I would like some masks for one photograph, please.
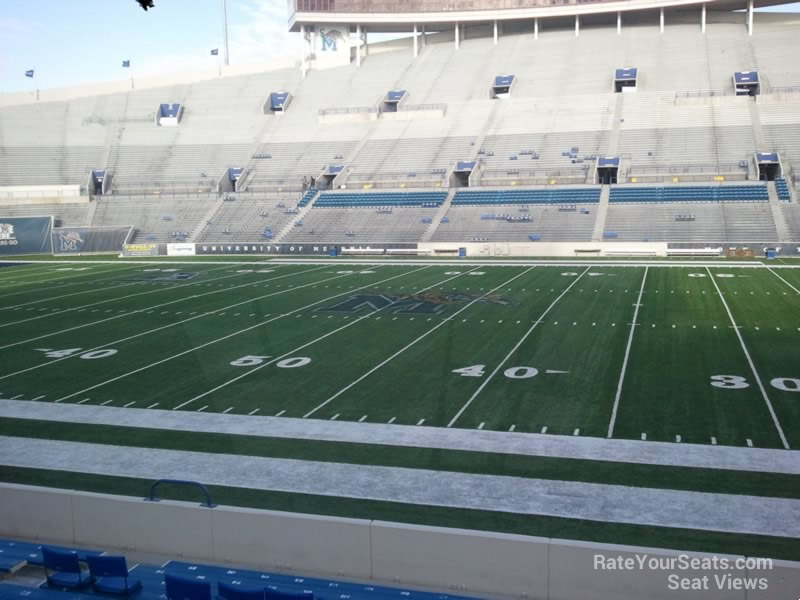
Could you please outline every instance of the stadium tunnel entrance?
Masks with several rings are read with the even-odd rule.
[[[782,167],[778,153],[756,153],[756,164],[758,171],[758,179],[762,181],[774,181],[778,177],[782,177]]]
[[[618,178],[620,163],[620,157],[607,157],[603,158],[597,157],[595,182],[602,185],[609,185],[618,183]]]

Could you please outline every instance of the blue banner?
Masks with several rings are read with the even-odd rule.
[[[0,255],[14,255],[23,254],[52,253],[51,235],[52,225],[52,217],[0,217]]]

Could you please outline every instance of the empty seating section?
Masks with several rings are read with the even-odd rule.
[[[439,207],[447,197],[447,192],[388,192],[386,193],[322,193],[314,204],[314,208],[379,207]]]
[[[73,184],[86,185],[90,170],[103,163],[103,148],[99,146],[58,147],[54,146],[26,146],[10,147],[0,143],[0,186],[27,185],[62,185]]]
[[[299,224],[297,223],[281,241],[290,243],[309,242],[373,243],[378,242],[418,242],[430,224],[422,220],[433,217],[438,209],[435,204],[428,208],[394,207],[389,210],[378,211],[375,207],[318,208],[316,202],[314,207]]]
[[[99,199],[93,222],[93,226],[124,225],[135,225],[134,241],[170,242],[175,240],[174,232],[192,232],[207,213],[215,201],[216,197],[204,196],[169,197],[151,196],[108,196]]]
[[[534,189],[497,190],[475,191],[458,191],[452,201],[452,206],[485,205],[548,204],[552,205],[567,204],[595,204],[600,202],[600,187],[588,188],[556,188]]]
[[[447,212],[446,217],[438,225],[431,239],[434,242],[459,242],[482,241],[490,242],[567,241],[591,241],[597,211],[595,205],[536,205],[524,206],[508,204],[510,205],[478,206],[452,205]],[[521,217],[529,217],[531,220],[522,220]]]
[[[622,241],[729,242],[761,242],[777,240],[777,232],[769,203],[674,203],[662,204],[653,202],[634,204],[611,204],[606,215],[605,231],[617,233],[616,241]],[[677,215],[693,214],[694,220],[676,220]]]
[[[175,561],[169,561],[161,566],[141,564],[128,568],[124,556],[100,556],[96,553],[53,548],[51,552],[44,550],[72,569],[77,568],[80,579],[73,587],[71,580],[65,585],[51,574],[50,581],[37,586],[30,577],[0,582],[0,600],[91,600],[100,597],[134,597],[139,600],[210,600],[215,597],[231,600],[330,600],[343,598],[354,600],[468,600],[460,596],[380,585],[302,576],[286,573],[271,573],[225,566],[218,566]],[[90,559],[88,572],[83,570],[82,563]],[[0,541],[0,548],[10,542]]]
[[[78,203],[42,204],[28,205],[0,206],[0,214],[7,217],[24,216],[54,216],[54,226],[58,227],[67,226],[83,226],[86,219],[89,203]]]
[[[268,196],[236,194],[236,201],[223,203],[211,219],[204,227],[196,242],[263,242],[273,239],[295,215],[291,212],[297,200],[296,194],[283,193]]]
[[[784,204],[780,207],[786,223],[791,239],[795,240],[800,239],[800,205],[794,203],[789,204]]]
[[[610,203],[638,203],[693,202],[705,203],[714,202],[768,202],[768,187],[762,183],[757,185],[697,186],[618,186],[612,187],[609,199]]]

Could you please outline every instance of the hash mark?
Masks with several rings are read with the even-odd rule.
[[[340,415],[340,414],[336,413],[330,420],[332,421],[337,420]]]
[[[123,406],[123,408],[127,408],[131,406],[137,402],[133,401]]]
[[[393,417],[386,423],[391,424],[394,422],[395,422],[396,418],[397,417]]]
[[[147,409],[152,409],[159,405],[159,403],[157,402],[147,407]]]
[[[282,410],[275,415],[277,417],[278,417],[282,416],[286,411],[287,410]]]
[[[541,433],[544,434],[546,433],[548,428],[546,427],[548,426],[546,426],[542,428]]]
[[[746,439],[747,446],[749,447],[753,447],[753,443],[751,439]]]
[[[421,426],[425,421],[424,417],[423,419],[418,420],[417,426]]]
[[[485,424],[485,422],[481,422],[478,427],[477,429],[482,430],[484,428]]]
[[[716,437],[712,436],[711,439],[711,444],[713,445],[717,445],[717,441]]]
[[[516,427],[516,425],[511,425],[509,429],[509,432],[514,432]]]
[[[681,437],[680,435],[676,435],[675,438],[676,443],[680,443],[682,438]]]
[[[205,411],[208,407],[208,405],[207,405],[198,409],[197,412],[201,412]]]
[[[105,406],[114,401],[112,400],[108,400],[102,403],[101,402],[101,406]]]
[[[230,407],[225,410],[222,414],[226,414],[233,410],[234,407]]]
[[[83,404],[88,401],[90,400],[90,398],[86,398],[76,403],[79,404]]]
[[[261,408],[257,408],[247,414],[253,416],[254,415],[261,410],[259,409]]]
[[[641,439],[642,441],[646,441],[647,439],[647,435],[646,433],[642,433],[641,435]]]
[[[366,420],[367,416],[368,415],[363,415],[359,420],[359,422],[362,422]]]

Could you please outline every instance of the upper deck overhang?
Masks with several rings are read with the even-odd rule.
[[[747,0],[651,0],[596,0],[580,4],[573,0],[552,0],[553,4],[511,9],[398,12],[366,12],[300,11],[292,13],[289,20],[289,30],[295,32],[300,31],[300,25],[331,24],[366,25],[373,33],[390,32],[403,32],[412,30],[414,24],[445,28],[452,28],[454,24],[483,23],[495,21],[515,21],[538,18],[592,15],[610,13],[668,9],[700,10],[704,3],[708,10],[727,11],[744,10],[748,8]],[[754,8],[793,3],[797,0],[753,0]]]

